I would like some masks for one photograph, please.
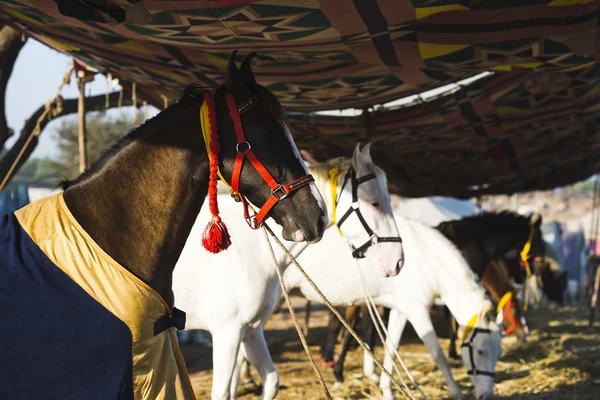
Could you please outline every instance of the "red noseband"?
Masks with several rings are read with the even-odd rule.
[[[244,216],[247,222],[252,229],[258,229],[264,221],[270,211],[277,203],[285,198],[292,192],[315,181],[310,173],[285,185],[280,185],[276,181],[264,166],[258,159],[252,150],[251,144],[247,141],[245,137],[241,120],[241,116],[260,101],[260,97],[257,95],[252,97],[237,107],[235,101],[231,93],[227,93],[226,97],[231,117],[234,123],[237,141],[236,149],[237,153],[233,170],[231,186],[233,190],[238,196],[244,207]],[[271,190],[271,195],[256,214],[251,216],[249,213],[247,201],[241,193],[239,189],[239,185],[244,158],[248,159],[263,179],[268,185]]]

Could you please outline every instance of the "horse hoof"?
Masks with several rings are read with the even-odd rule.
[[[333,386],[334,389],[340,388],[342,385],[342,383],[337,381],[336,381]]]
[[[368,379],[374,383],[377,384],[379,383],[380,376],[376,374],[370,374],[372,375],[368,375]]]

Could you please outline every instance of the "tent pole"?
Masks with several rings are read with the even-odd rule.
[[[87,166],[86,134],[85,107],[85,81],[83,76],[77,78],[78,87],[79,91],[78,110],[79,128],[78,134],[79,152],[79,172],[82,173],[84,172]]]

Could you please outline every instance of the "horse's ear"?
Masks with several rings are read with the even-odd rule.
[[[256,82],[251,66],[252,59],[257,56],[257,53],[253,52],[252,52],[245,57],[240,66],[240,72],[242,77],[247,83],[256,84]]]
[[[364,163],[367,164],[373,164],[373,163],[370,150],[373,143],[369,142],[365,144],[365,145],[361,151],[361,157]]]
[[[542,221],[542,217],[540,213],[534,212],[530,217],[530,222],[536,226],[540,226]]]
[[[234,50],[230,56],[228,63],[226,74],[226,79],[225,83],[227,88],[231,90],[232,89],[239,86],[243,83],[241,74],[237,66],[235,61],[237,50]]]

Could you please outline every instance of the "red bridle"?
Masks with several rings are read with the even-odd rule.
[[[503,318],[508,318],[510,324],[508,328],[504,329],[504,332],[506,336],[507,336],[513,333],[516,329],[516,321],[514,315],[511,310],[512,304],[512,297],[504,306],[502,311],[503,313]]]
[[[237,107],[235,101],[231,93],[227,93],[226,97],[231,117],[234,123],[237,141],[236,149],[237,153],[232,175],[231,187],[244,206],[244,216],[249,226],[253,229],[258,229],[264,221],[270,211],[277,203],[285,198],[294,191],[315,181],[310,173],[285,185],[280,185],[276,181],[264,166],[258,159],[252,150],[250,144],[246,139],[244,134],[241,116],[260,101],[260,97],[256,95],[252,97]],[[244,158],[248,159],[263,179],[268,185],[271,190],[271,195],[256,214],[251,216],[249,213],[248,204],[246,200],[239,190],[239,185]]]

